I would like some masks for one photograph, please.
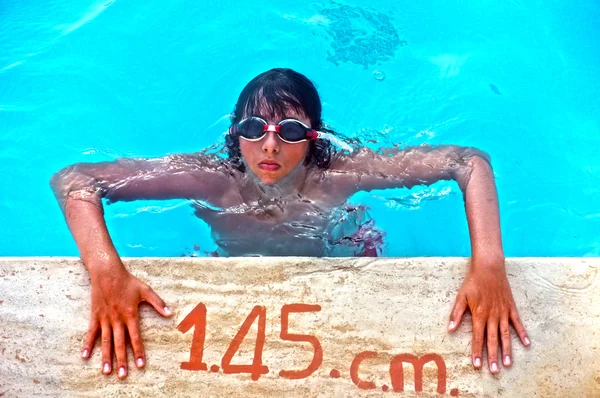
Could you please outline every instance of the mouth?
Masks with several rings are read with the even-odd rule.
[[[261,170],[268,171],[275,171],[281,168],[281,165],[274,161],[269,160],[265,160],[261,162],[258,165]]]

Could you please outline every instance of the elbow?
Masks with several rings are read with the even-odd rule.
[[[63,185],[64,177],[65,175],[70,174],[72,169],[74,166],[72,165],[67,167],[66,167],[54,173],[51,177],[49,182],[52,189],[55,193],[59,191],[61,186]]]
[[[466,192],[466,188],[475,169],[488,169],[490,174],[493,174],[490,155],[484,151],[471,147],[464,147],[460,152],[458,164],[461,166],[454,169],[454,179],[458,184],[462,192]]]
[[[472,167],[474,162],[477,162],[477,159],[482,160],[491,168],[491,158],[488,153],[477,148],[471,147],[466,147],[462,149],[461,160],[466,164]]]
[[[56,172],[52,175],[49,182],[52,189],[56,196],[58,197],[61,192],[66,184],[66,176],[71,175],[73,172],[74,165],[73,165],[63,168]]]
[[[67,198],[71,193],[78,192],[89,194],[94,194],[100,191],[97,181],[91,176],[83,172],[79,164],[74,164],[61,169],[52,175],[50,179],[50,185],[57,199],[61,204],[65,202]]]

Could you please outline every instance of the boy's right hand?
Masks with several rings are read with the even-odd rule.
[[[116,359],[119,379],[127,376],[127,353],[125,341],[126,332],[129,334],[134,354],[136,366],[141,369],[146,363],[142,340],[140,334],[138,308],[140,302],[145,301],[152,305],[161,316],[168,317],[173,314],[161,298],[146,284],[142,282],[130,273],[123,266],[92,278],[92,301],[90,322],[82,352],[82,358],[89,359],[99,330],[101,334],[102,364],[102,373],[109,375],[112,371],[113,346]]]

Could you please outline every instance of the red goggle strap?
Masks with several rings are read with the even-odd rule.
[[[315,130],[311,130],[307,132],[307,138],[311,140],[317,140],[319,135],[317,131]]]

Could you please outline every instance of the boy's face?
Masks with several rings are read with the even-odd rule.
[[[275,184],[285,177],[303,162],[306,156],[309,145],[308,141],[304,141],[296,143],[289,143],[282,141],[277,133],[273,131],[268,131],[264,137],[258,141],[249,141],[242,138],[239,139],[241,153],[245,160],[247,167],[265,184]],[[270,125],[276,125],[281,121],[285,119],[295,119],[300,121],[308,126],[312,127],[307,116],[292,109],[288,109],[284,115],[277,115],[273,117],[265,117],[266,115],[257,114]],[[250,115],[245,115],[244,118],[248,117]]]

